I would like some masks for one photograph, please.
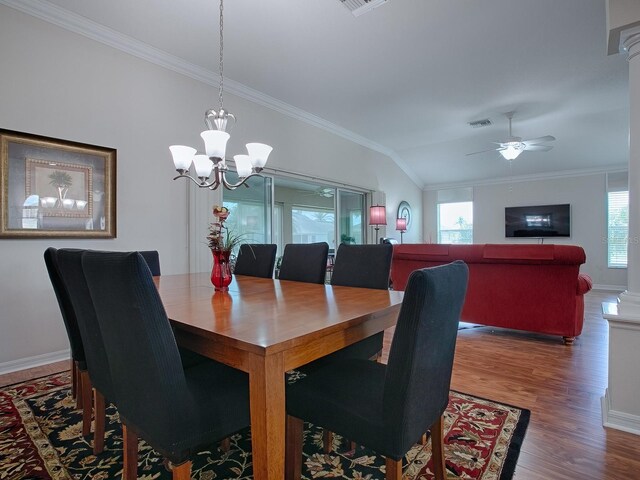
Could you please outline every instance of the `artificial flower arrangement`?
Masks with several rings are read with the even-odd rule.
[[[231,252],[234,248],[242,243],[243,239],[243,235],[234,234],[224,224],[230,213],[227,207],[215,205],[212,210],[213,216],[217,220],[209,225],[209,233],[207,237],[208,245],[211,250]]]

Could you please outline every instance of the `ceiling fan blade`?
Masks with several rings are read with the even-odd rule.
[[[524,149],[524,150],[529,151],[547,151],[551,150],[554,146],[544,145],[526,145]]]
[[[521,142],[527,145],[530,145],[544,142],[548,142],[556,140],[556,138],[550,135],[545,136],[541,137],[525,140]]]
[[[496,148],[487,150],[479,151],[471,153],[466,154],[465,156],[469,156],[478,154],[483,153],[498,151],[503,150],[503,148],[500,147]]]

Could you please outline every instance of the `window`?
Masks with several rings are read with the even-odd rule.
[[[473,201],[467,201],[465,202],[438,203],[438,243],[465,244],[469,244],[473,243]]]
[[[291,211],[292,213],[292,239],[293,243],[304,243],[327,242],[331,248],[335,248],[334,236],[335,228],[335,214],[333,209],[325,209],[318,207],[310,207],[294,206]]]
[[[629,204],[628,191],[608,191],[607,196],[608,203],[607,210],[607,220],[608,268],[627,268],[628,222]]]

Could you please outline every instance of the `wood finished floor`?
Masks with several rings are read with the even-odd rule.
[[[615,301],[616,295],[610,292],[592,291],[585,298],[585,324],[583,333],[572,347],[563,346],[561,338],[483,327],[459,331],[452,386],[456,390],[514,405],[531,410],[531,419],[514,477],[519,480],[624,480],[640,479],[640,436],[602,427],[600,401],[607,384],[608,325],[601,315],[601,301]],[[60,362],[50,365],[0,376],[0,386],[10,384],[67,369],[70,362]],[[386,333],[383,359],[387,358],[392,332]]]

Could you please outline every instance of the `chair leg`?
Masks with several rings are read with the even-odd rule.
[[[330,430],[326,429],[323,429],[323,448],[325,453],[327,454],[331,453],[332,449],[333,439],[333,434]]]
[[[230,439],[231,438],[227,437],[220,442],[220,448],[224,453],[229,452],[230,448]]]
[[[78,371],[77,364],[75,360],[71,359],[71,372],[72,392],[72,397],[73,399],[77,399],[77,394],[78,390],[77,386],[78,382]]]
[[[87,369],[83,371],[80,371],[80,383],[79,385],[81,390],[79,395],[82,399],[82,435],[85,436],[89,435],[91,431],[92,407],[92,386]]]
[[[181,464],[173,466],[172,476],[172,480],[191,480],[191,471],[192,461],[187,461]]]
[[[386,480],[402,480],[402,459],[398,460],[394,460],[387,457],[386,460]]]
[[[122,424],[123,446],[123,471],[122,480],[137,480],[138,446],[138,436],[124,424]]]
[[[430,428],[432,447],[432,456],[435,480],[446,480],[446,475],[444,450],[443,416],[440,416]]]
[[[105,398],[100,391],[94,389],[94,420],[95,424],[94,433],[94,441],[93,452],[95,456],[103,452],[104,446],[105,424],[106,413],[105,412]]]
[[[285,480],[301,480],[302,460],[303,434],[304,423],[302,419],[287,415],[286,426],[286,438],[285,461]]]
[[[77,369],[76,376],[76,389],[77,389],[75,398],[76,400],[76,409],[83,409],[83,395],[82,384],[84,376],[83,373],[87,373],[86,370],[84,371]]]

